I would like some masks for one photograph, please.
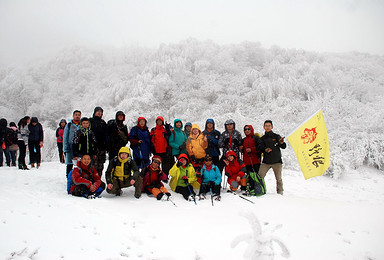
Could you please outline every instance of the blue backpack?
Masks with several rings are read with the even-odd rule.
[[[70,190],[74,183],[72,181],[72,175],[73,169],[68,173],[67,184],[67,193],[70,194]],[[80,168],[78,168],[81,175],[82,172],[82,169]]]

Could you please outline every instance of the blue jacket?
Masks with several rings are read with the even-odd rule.
[[[150,134],[146,125],[144,129],[142,129],[137,126],[136,126],[131,129],[131,130],[129,134],[131,144],[130,146],[133,151],[133,158],[136,159],[142,159],[149,160],[151,143]],[[142,140],[142,144],[140,144],[136,142],[140,140]]]
[[[184,144],[186,146],[187,138],[182,129],[183,129],[183,125],[181,120],[179,119],[175,119],[174,122],[174,127],[172,131],[171,129],[171,134],[169,140],[169,144],[172,148],[172,155],[178,155],[184,153],[186,153],[186,148],[180,150],[179,147]],[[176,128],[175,125],[177,122],[181,122],[181,126],[180,128]]]
[[[203,132],[204,135],[207,136],[208,143],[208,147],[207,152],[210,156],[220,156],[220,152],[218,144],[221,133],[215,129],[215,123],[213,119],[208,119],[206,122],[205,129]],[[207,124],[209,123],[213,123],[213,129],[210,133],[207,129]]]
[[[216,185],[220,185],[222,180],[222,177],[219,168],[215,165],[213,163],[211,170],[209,171],[207,170],[205,164],[203,167],[201,171],[202,177],[202,184],[208,184],[209,181],[213,181],[215,184]]]
[[[65,126],[63,138],[63,151],[67,153],[72,151],[73,139],[74,136],[76,131],[79,129],[80,123],[77,125],[72,122],[72,120],[69,120],[69,123]]]

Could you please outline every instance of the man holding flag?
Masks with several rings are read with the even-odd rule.
[[[264,125],[265,134],[261,138],[262,147],[263,155],[263,160],[259,170],[259,177],[264,178],[269,169],[272,168],[275,174],[276,182],[277,193],[283,195],[282,169],[282,165],[281,150],[286,148],[286,143],[284,142],[284,138],[277,134],[272,131],[273,127],[273,124],[271,120],[265,120]]]

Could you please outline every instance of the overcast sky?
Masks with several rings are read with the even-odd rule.
[[[317,1],[311,0],[192,0],[31,0],[0,0],[0,65],[24,61],[53,54],[61,49],[75,45],[94,46],[109,45],[118,47],[131,44],[155,47],[162,43],[176,42],[191,37],[201,40],[209,39],[219,44],[236,43],[247,41],[261,42],[262,46],[268,48],[273,44],[285,48],[299,48],[307,50],[337,52],[358,51],[384,55],[384,1],[380,0],[321,0]]]

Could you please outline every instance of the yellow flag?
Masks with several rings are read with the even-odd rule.
[[[328,168],[330,163],[330,157],[328,136],[322,111],[320,110],[303,123],[287,137],[287,138],[294,150],[305,178],[306,179],[322,175]]]

